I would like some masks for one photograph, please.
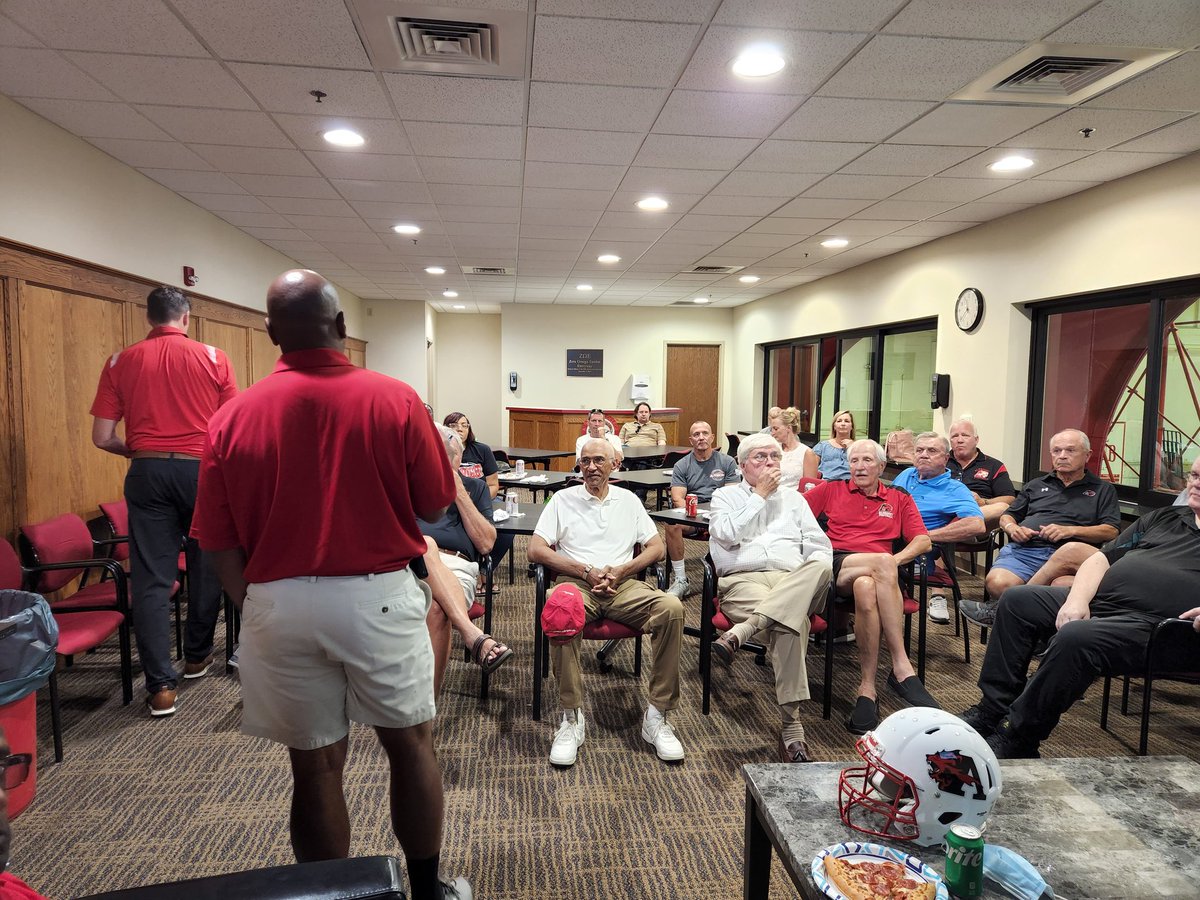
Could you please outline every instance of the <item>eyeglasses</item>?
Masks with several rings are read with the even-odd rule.
[[[1192,472],[1189,471],[1186,475],[1187,482],[1190,484],[1200,482],[1200,473]]]
[[[759,464],[765,463],[769,461],[782,461],[782,454],[778,452],[756,452],[749,457],[749,461]]]
[[[12,790],[24,783],[28,776],[33,759],[32,754],[14,754],[0,759],[0,769],[3,773],[3,785],[5,790]]]

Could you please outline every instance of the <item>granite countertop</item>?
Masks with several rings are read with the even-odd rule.
[[[1002,761],[1003,790],[989,821],[985,841],[1010,848],[1035,864],[1059,897],[1068,900],[1134,900],[1169,897],[1200,898],[1200,765],[1182,757],[1124,757]],[[789,868],[803,875],[801,889],[804,896],[821,896],[806,874],[819,849],[847,840],[874,840],[841,824],[837,808],[838,776],[846,763],[815,763],[806,765],[754,764],[742,767],[749,791],[759,805],[762,819],[776,851],[790,857]],[[940,849],[882,841],[912,852],[942,874],[946,860]],[[984,897],[1005,897],[989,883]]]

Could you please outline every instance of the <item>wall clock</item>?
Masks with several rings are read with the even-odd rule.
[[[963,332],[972,332],[979,324],[984,314],[984,301],[983,296],[979,290],[974,288],[966,288],[959,295],[956,302],[954,312],[956,324]]]

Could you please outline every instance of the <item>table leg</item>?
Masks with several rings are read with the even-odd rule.
[[[769,837],[758,818],[758,805],[747,787],[745,807],[743,895],[743,900],[765,900],[768,896],[772,847]]]

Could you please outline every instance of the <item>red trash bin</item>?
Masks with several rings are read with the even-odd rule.
[[[8,792],[8,814],[10,819],[15,818],[32,800],[36,792],[37,770],[37,721],[36,692],[31,692],[22,699],[0,706],[0,726],[3,730],[13,753],[29,753],[33,757],[28,778],[23,784]]]

